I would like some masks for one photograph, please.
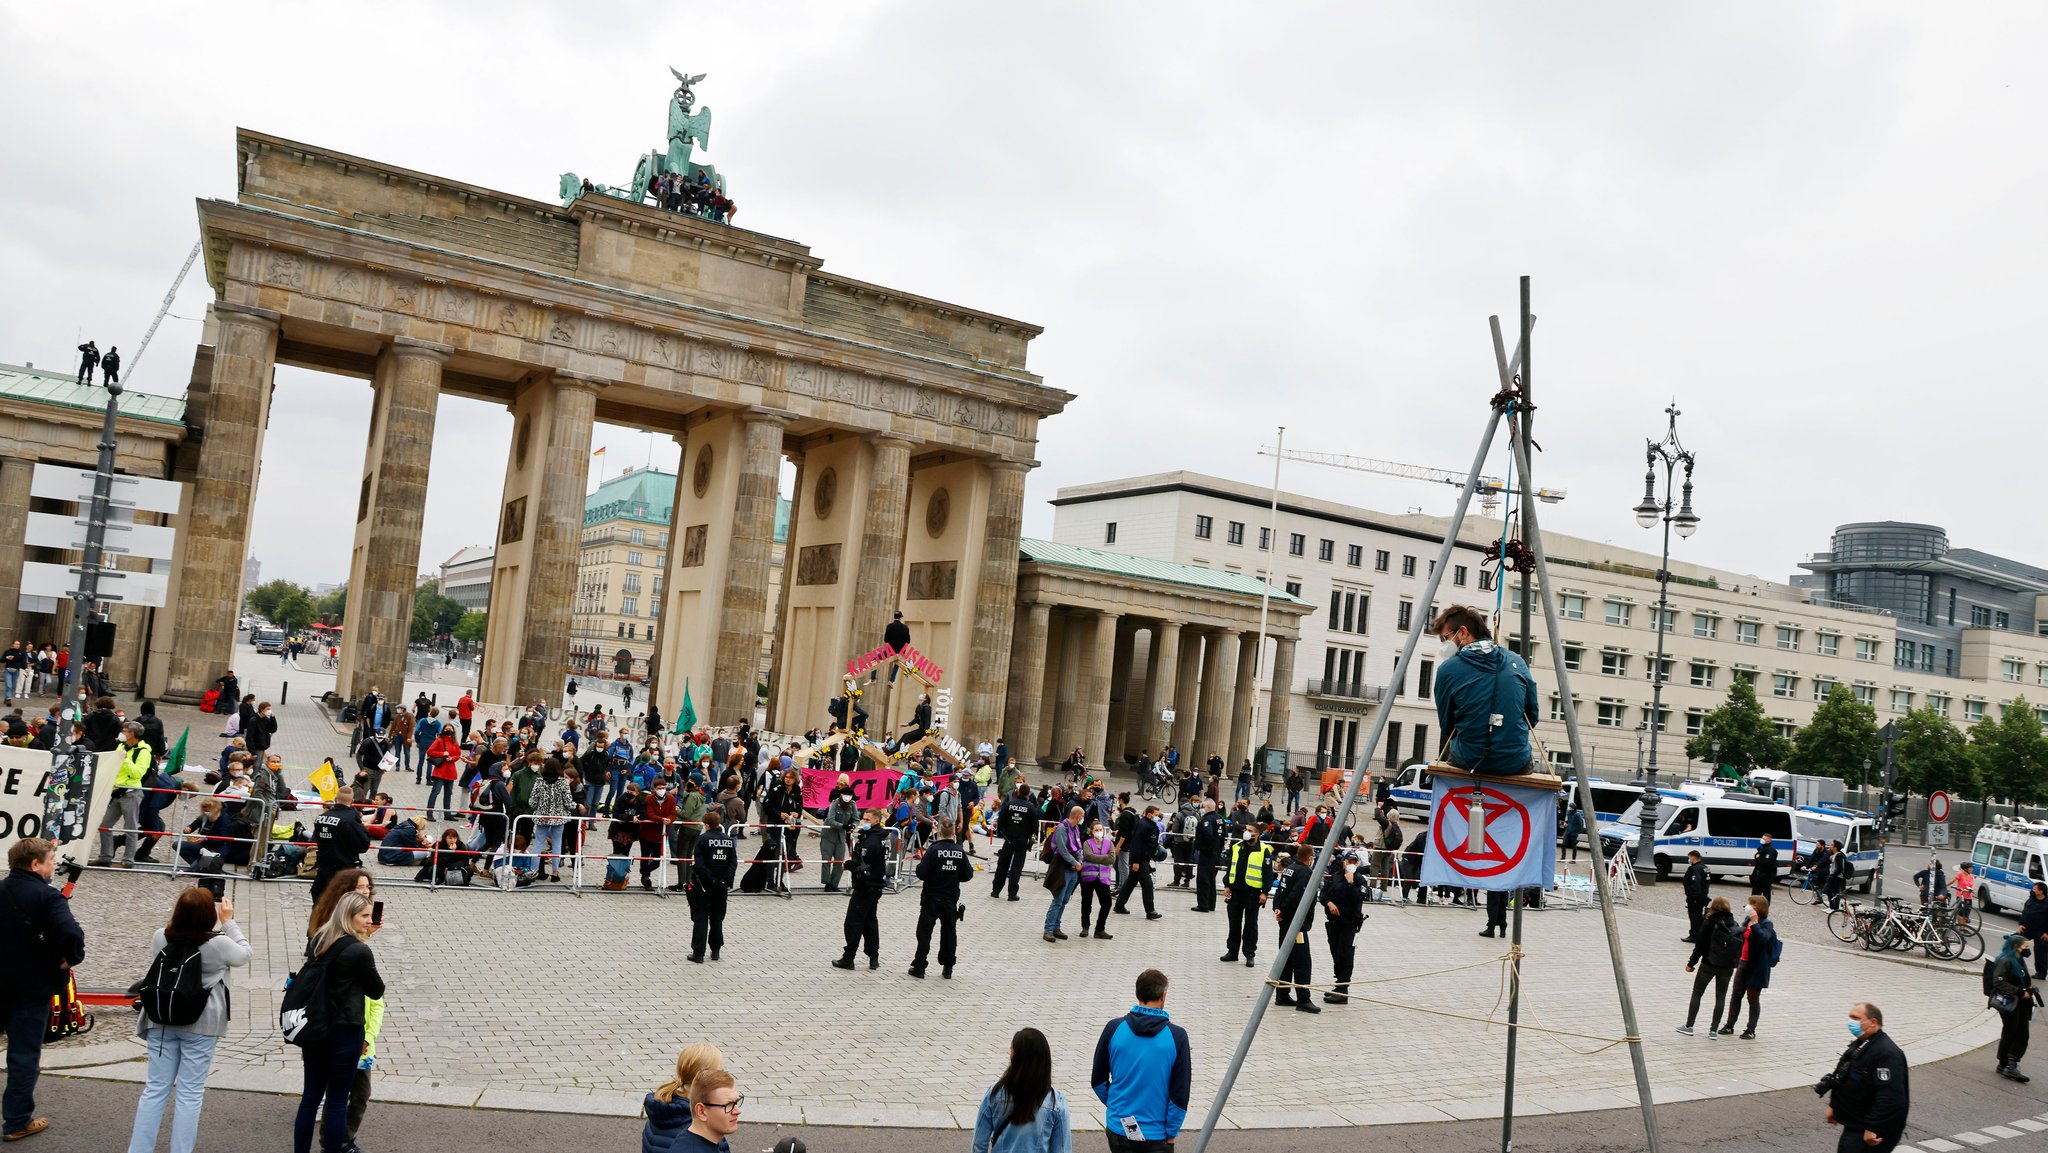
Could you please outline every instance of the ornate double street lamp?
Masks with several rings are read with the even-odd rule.
[[[1700,521],[1692,509],[1694,454],[1683,448],[1676,434],[1676,420],[1680,413],[1674,404],[1665,410],[1668,417],[1667,436],[1661,441],[1647,441],[1645,489],[1642,501],[1634,510],[1640,527],[1652,528],[1661,520],[1664,526],[1661,560],[1657,573],[1659,596],[1653,626],[1657,634],[1656,654],[1650,670],[1653,689],[1651,714],[1645,721],[1649,734],[1646,786],[1642,806],[1636,861],[1638,875],[1646,882],[1655,882],[1655,832],[1659,799],[1658,738],[1662,728],[1662,696],[1667,632],[1671,625],[1668,594],[1671,535],[1674,529],[1681,538],[1691,536]],[[1675,472],[1682,464],[1685,476],[1674,507]],[[1663,496],[1658,497],[1657,468],[1663,466]]]

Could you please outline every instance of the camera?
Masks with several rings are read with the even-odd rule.
[[[1840,1083],[1840,1078],[1833,1072],[1823,1076],[1812,1088],[1817,1096],[1826,1096],[1834,1091]]]

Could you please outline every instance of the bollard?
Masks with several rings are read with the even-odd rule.
[[[289,689],[289,681],[284,681],[281,686],[278,703],[280,707],[288,701]]]

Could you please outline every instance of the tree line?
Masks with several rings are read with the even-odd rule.
[[[2023,697],[2002,706],[1996,718],[1988,714],[1965,731],[1929,705],[1913,710],[1896,721],[1894,789],[1924,794],[1940,789],[1968,799],[1996,800],[2014,805],[2048,803],[2048,736],[2035,709]],[[1750,678],[1737,675],[1725,702],[1704,717],[1700,732],[1685,743],[1687,756],[1713,762],[1718,741],[1718,763],[1745,774],[1757,768],[1777,768],[1796,773],[1839,778],[1851,787],[1882,786],[1884,748],[1874,707],[1859,700],[1847,686],[1835,684],[1808,724],[1787,738],[1763,711]]]
[[[279,579],[261,583],[246,592],[244,602],[246,610],[289,632],[297,632],[318,621],[339,624],[344,614],[348,589],[346,584],[328,593],[316,595],[297,583]],[[412,643],[425,643],[438,636],[449,636],[468,645],[480,644],[485,634],[486,613],[467,609],[441,592],[438,578],[421,584],[415,594],[410,637]]]

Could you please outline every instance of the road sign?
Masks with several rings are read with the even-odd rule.
[[[175,544],[175,530],[168,527],[119,522],[115,517],[108,523],[105,547],[109,554],[168,560],[172,558]],[[89,523],[84,513],[71,515],[29,512],[25,543],[30,546],[75,551],[84,550]]]
[[[99,599],[121,604],[163,608],[167,604],[168,574],[153,572],[132,572],[110,568],[100,571]],[[39,597],[69,600],[78,592],[80,575],[72,565],[30,561],[22,565],[20,595],[25,598]]]
[[[184,486],[177,482],[115,474],[109,498],[118,506],[134,508],[143,511],[176,514],[181,509]],[[94,470],[37,463],[32,472],[31,495],[43,499],[88,503],[92,500],[96,475]]]
[[[1948,825],[1944,823],[1931,823],[1928,828],[1928,840],[1929,846],[1934,848],[1947,847],[1950,842]]]
[[[1948,820],[1951,810],[1951,798],[1945,791],[1937,790],[1930,794],[1927,800],[1928,819],[1931,823],[1940,824]]]
[[[1161,718],[1164,723],[1171,724],[1175,722],[1176,718],[1176,710],[1172,708],[1166,708],[1162,710]]]

